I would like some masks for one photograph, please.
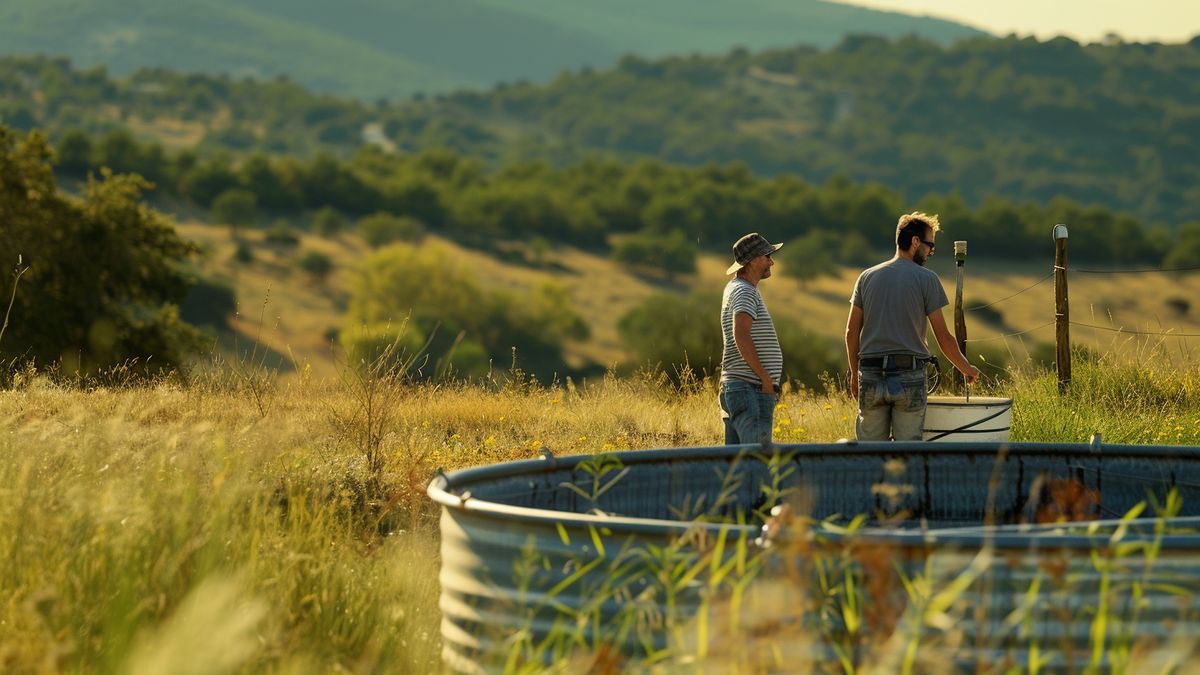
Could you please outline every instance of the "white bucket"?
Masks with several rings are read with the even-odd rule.
[[[929,396],[923,432],[923,440],[945,442],[1008,442],[1011,424],[1012,404],[1011,398],[974,396],[968,400],[960,396]]]

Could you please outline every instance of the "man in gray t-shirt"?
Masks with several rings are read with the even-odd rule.
[[[932,327],[940,349],[971,384],[979,378],[979,370],[969,363],[947,328],[941,309],[949,302],[937,275],[923,266],[934,250],[936,234],[940,229],[937,217],[915,212],[901,217],[896,228],[896,254],[892,259],[864,271],[859,277],[853,290],[845,340],[850,369],[850,393],[858,400],[859,412],[856,424],[856,435],[859,440],[922,440],[926,406],[925,365],[930,357],[926,339],[926,323]]]

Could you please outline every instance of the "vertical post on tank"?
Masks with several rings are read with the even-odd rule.
[[[1069,331],[1069,309],[1067,279],[1067,249],[1068,227],[1063,224],[1057,224],[1052,231],[1055,244],[1055,261],[1054,265],[1055,293],[1056,360],[1057,364],[1058,385],[1060,394],[1064,394],[1071,380],[1071,361]]]
[[[963,307],[963,286],[964,268],[967,249],[967,244],[966,240],[954,241],[954,252],[956,268],[956,286],[954,314],[955,337],[960,351],[966,356],[967,332]],[[970,392],[969,387],[964,376],[960,374],[962,384],[965,397],[969,402]]]

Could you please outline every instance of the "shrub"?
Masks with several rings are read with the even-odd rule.
[[[300,269],[318,281],[323,282],[333,270],[333,263],[329,256],[316,251],[309,251],[302,256],[297,263]]]
[[[217,196],[212,205],[212,215],[215,221],[236,228],[248,227],[253,226],[258,216],[257,197],[252,193],[243,189],[229,189]]]
[[[286,221],[280,220],[275,223],[265,236],[265,240],[269,243],[280,246],[291,247],[298,245],[299,240]]]
[[[630,236],[617,244],[612,253],[613,260],[620,263],[663,273],[669,280],[678,273],[691,273],[696,271],[697,248],[688,242],[681,231],[675,230],[669,234],[641,233]]]
[[[369,246],[377,248],[389,243],[400,241],[415,242],[421,240],[425,234],[425,226],[419,221],[413,218],[405,216],[397,216],[384,212],[377,212],[360,220],[357,227],[360,234]]]
[[[233,257],[236,262],[245,264],[248,263],[253,262],[254,258],[253,248],[246,242],[239,239],[236,244],[234,255]]]
[[[619,333],[626,348],[637,360],[639,364],[664,367],[673,377],[678,377],[685,365],[700,374],[716,376],[721,364],[723,342],[719,323],[720,295],[708,293],[697,293],[683,299],[668,292],[652,296],[623,315],[618,324]],[[822,374],[838,371],[841,362],[833,340],[817,336],[797,322],[786,317],[774,316],[774,320],[784,358],[784,377],[811,386],[820,385]]]
[[[423,334],[417,327],[406,322],[395,324],[375,324],[353,327],[343,331],[340,338],[350,364],[356,368],[371,367],[377,372],[414,377],[447,377],[473,379],[486,376],[491,368],[491,360],[485,347],[475,340],[467,339],[461,331],[452,342],[440,344],[436,350],[431,349],[439,342],[434,335]]]
[[[406,321],[408,330],[427,337],[432,361],[424,376],[442,374],[450,364],[458,374],[483,374],[475,365],[490,361],[509,365],[514,349],[524,371],[547,375],[566,372],[561,351],[566,340],[587,336],[587,326],[571,306],[565,290],[553,284],[540,286],[525,294],[485,290],[469,272],[458,266],[446,251],[435,247],[418,249],[408,245],[394,244],[370,256],[359,270],[346,316],[346,326],[393,324]]]
[[[831,276],[837,273],[837,265],[831,255],[830,246],[836,244],[836,234],[813,231],[802,237],[790,241],[774,256],[781,272],[800,281],[802,287],[807,285],[807,283],[823,276]]]
[[[524,250],[524,256],[526,263],[538,267],[545,265],[547,257],[550,251],[550,246],[548,241],[542,236],[534,236],[529,241]]]
[[[338,211],[330,207],[323,207],[316,212],[313,219],[313,230],[318,234],[322,236],[332,236],[338,233],[344,229],[346,225],[346,218]]]
[[[663,366],[670,374],[676,374],[686,364],[698,373],[716,375],[720,366],[722,339],[717,319],[720,306],[720,297],[709,293],[697,293],[682,299],[673,294],[661,293],[652,296],[623,315],[618,322],[618,331],[624,345],[640,365]]]

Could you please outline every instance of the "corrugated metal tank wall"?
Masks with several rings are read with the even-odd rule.
[[[1194,448],[1031,444],[990,445],[899,443],[690,449],[620,452],[596,484],[594,457],[549,458],[465,470],[434,480],[429,494],[442,505],[442,596],[444,657],[453,671],[490,673],[514,662],[560,662],[579,652],[614,650],[625,658],[664,658],[667,649],[716,654],[721,648],[694,645],[697,616],[718,623],[720,612],[747,614],[735,622],[765,634],[793,629],[805,639],[775,640],[773,659],[795,647],[810,661],[871,660],[870,630],[876,645],[898,629],[919,637],[924,655],[946,652],[952,665],[1039,662],[1051,669],[1080,667],[1096,657],[1089,648],[1111,631],[1128,630],[1122,622],[1096,631],[1095,607],[1115,589],[1141,598],[1137,616],[1141,638],[1163,633],[1195,635],[1200,570],[1200,539],[1191,528],[1200,512],[1200,455]],[[804,607],[829,591],[811,586],[815,563],[840,565],[838,572],[870,589],[862,597],[893,607],[891,625],[865,626],[848,638],[845,613],[806,626]],[[955,601],[951,628],[913,618],[922,602],[906,584],[947,585],[970,576]],[[1130,526],[1117,520],[1141,502],[1163,503],[1173,488],[1184,505],[1166,530],[1156,529],[1151,508]],[[1055,527],[1014,524],[1039,518],[1061,498],[1059,487],[1091,523]],[[770,538],[760,539],[764,519],[782,495],[816,526],[800,518]],[[859,513],[869,518],[852,536],[821,520],[844,524]],[[731,602],[729,588],[740,573],[754,580]],[[713,570],[732,570],[721,584],[712,584]],[[1105,600],[1115,619],[1129,607]],[[596,499],[586,497],[611,480],[612,485]],[[883,568],[869,556],[888,556]]]

